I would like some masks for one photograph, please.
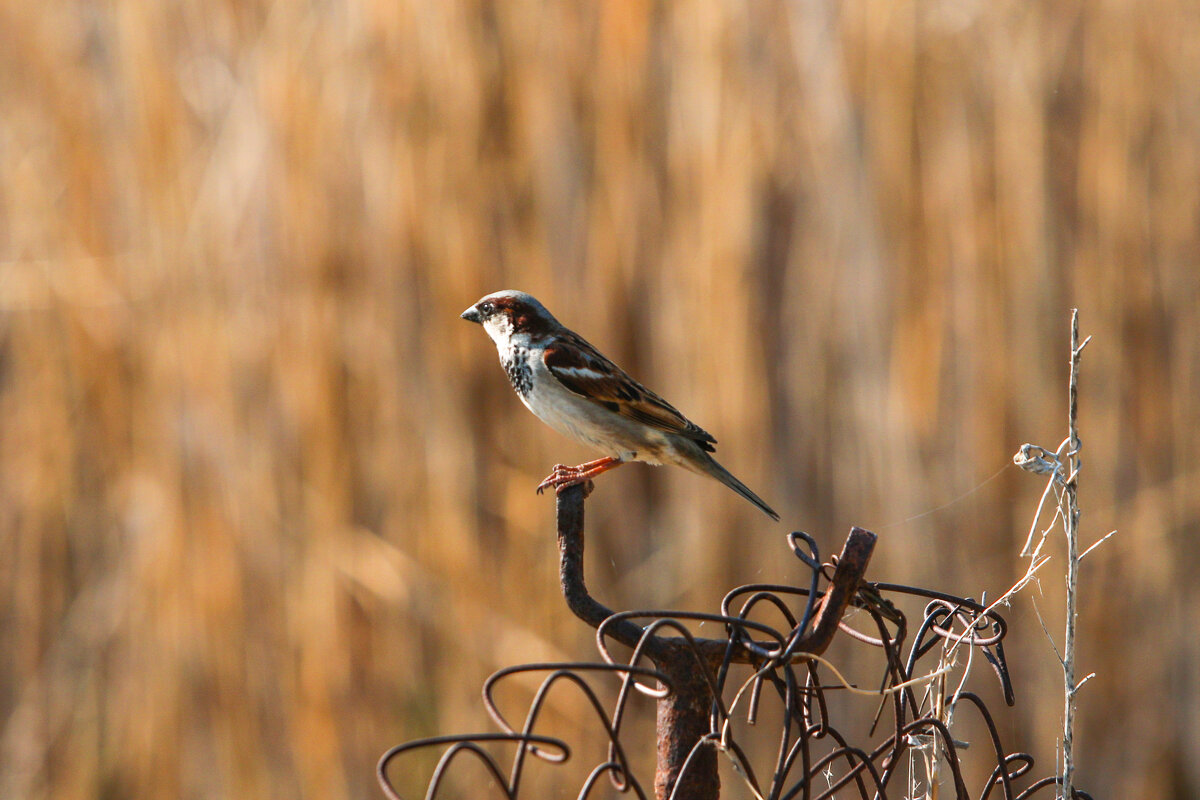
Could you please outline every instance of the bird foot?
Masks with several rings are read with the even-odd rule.
[[[539,495],[549,488],[554,488],[556,495],[560,493],[568,487],[585,483],[591,483],[582,466],[578,467],[556,464],[551,474],[544,479],[538,486],[536,491]],[[585,496],[590,493],[590,489],[585,486]]]
[[[616,467],[623,463],[617,458],[608,457],[576,466],[569,466],[556,463],[551,474],[542,481],[537,488],[537,493],[541,494],[548,488],[554,487],[557,495],[570,486],[584,484],[584,497],[588,496],[592,490],[591,478]]]

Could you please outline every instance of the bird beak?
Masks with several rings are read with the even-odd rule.
[[[460,318],[475,323],[482,323],[482,317],[474,305],[465,311],[460,316]]]

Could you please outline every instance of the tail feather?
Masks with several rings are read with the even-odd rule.
[[[713,458],[708,457],[708,473],[753,504],[777,522],[780,520],[780,515],[776,512],[744,484],[727,470]]]

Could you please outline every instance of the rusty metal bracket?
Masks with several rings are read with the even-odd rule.
[[[654,795],[661,800],[671,797],[716,800],[720,794],[715,746],[696,747],[712,734],[710,719],[713,704],[719,702],[717,671],[723,664],[760,662],[762,652],[776,648],[777,642],[759,642],[753,650],[737,639],[721,640],[692,637],[659,637],[622,615],[616,615],[588,593],[583,572],[585,486],[574,486],[557,495],[558,538],[560,551],[560,583],[568,606],[577,617],[616,640],[645,654],[665,677],[670,690],[658,700],[658,753]],[[821,654],[827,649],[845,612],[865,574],[877,539],[875,534],[855,526],[847,539],[828,590],[821,596],[811,628],[801,634],[788,649],[793,656],[800,653]],[[686,764],[687,770],[681,785],[677,785]]]

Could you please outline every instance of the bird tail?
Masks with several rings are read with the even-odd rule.
[[[709,474],[753,504],[777,522],[780,520],[780,515],[776,512],[751,490],[713,458],[704,454],[708,457],[706,467]]]

